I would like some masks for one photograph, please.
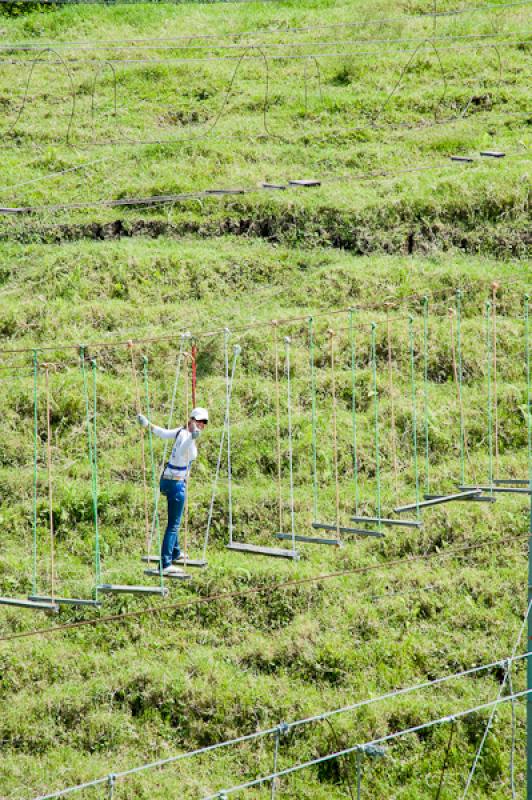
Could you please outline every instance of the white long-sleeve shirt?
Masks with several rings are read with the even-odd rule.
[[[178,478],[186,478],[190,469],[191,464],[198,457],[197,448],[191,433],[187,428],[166,429],[152,424],[151,429],[154,435],[163,439],[175,439],[170,456],[163,473],[163,477]]]

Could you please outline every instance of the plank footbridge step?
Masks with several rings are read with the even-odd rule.
[[[79,606],[99,607],[102,605],[99,601],[83,598],[69,598],[45,596],[37,595],[29,595],[28,600],[34,603],[41,603],[62,605]]]
[[[529,495],[531,493],[530,488],[521,487],[513,486],[497,486],[499,485],[489,486],[488,485],[477,487],[480,491],[485,492],[506,493],[525,494]],[[467,490],[474,487],[458,487],[462,490]]]
[[[445,503],[452,502],[458,500],[465,500],[482,494],[482,489],[471,489],[463,492],[435,497],[424,501],[394,508],[394,513],[402,513],[409,511],[426,508]]]
[[[420,520],[412,520],[394,519],[374,517],[353,516],[349,519],[354,522],[365,523],[380,523],[387,526],[393,526],[408,527],[421,528],[424,523]]]
[[[163,579],[184,580],[189,580],[192,576],[184,571],[176,568],[175,572],[165,574],[163,572]],[[144,569],[144,574],[148,576],[160,577],[160,569]]]
[[[529,485],[529,480],[525,479],[496,479],[492,482],[497,486],[502,485],[502,486],[506,485],[511,486],[513,485],[518,486],[525,486],[525,487]]]
[[[235,541],[226,545],[226,548],[233,551],[279,558],[283,558],[295,560],[299,560],[299,553],[294,550],[264,546],[254,545]]]
[[[301,535],[297,535],[293,538],[298,542],[302,542],[306,543],[327,545],[343,547],[343,543],[337,539],[316,537]],[[275,538],[282,540],[292,540],[292,534],[278,533]]]
[[[472,502],[495,503],[497,498],[480,494],[469,497],[455,498],[457,501],[466,502]],[[425,500],[440,499],[441,497],[445,497],[448,495],[441,495],[425,494],[424,496]]]
[[[98,591],[105,593],[130,594],[149,595],[157,595],[165,597],[169,594],[168,589],[159,587],[149,586],[122,585],[108,584],[102,584],[97,586]],[[159,571],[157,570],[157,576],[159,576]]]
[[[361,536],[368,536],[372,537],[383,538],[385,534],[381,531],[364,529],[362,528],[355,528],[343,526],[338,526],[333,524],[317,522],[312,522],[312,528],[320,530],[326,530],[349,534],[355,534]]]
[[[191,567],[202,568],[206,567],[208,563],[206,560],[198,559],[192,559],[187,558],[186,561],[182,558],[172,561],[173,565]],[[157,556],[142,556],[142,563],[155,564],[160,565],[160,558]]]
[[[44,611],[48,612],[57,613],[59,610],[59,606],[55,604],[43,602],[35,602],[28,600],[17,599],[4,597],[0,597],[0,605],[3,605],[21,608],[23,609]]]

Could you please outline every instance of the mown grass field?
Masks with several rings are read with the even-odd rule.
[[[153,418],[164,424],[170,404],[181,332],[192,331],[198,348],[198,398],[213,414],[191,479],[187,539],[191,556],[201,554],[224,415],[224,327],[232,330],[228,346],[241,345],[231,402],[234,538],[270,545],[279,529],[276,428],[275,329],[278,337],[283,526],[289,526],[289,450],[284,336],[290,336],[295,532],[309,535],[313,519],[312,396],[308,318],[313,317],[317,424],[318,516],[334,524],[336,503],[332,387],[328,329],[334,329],[340,512],[343,525],[355,510],[349,308],[354,308],[359,505],[363,514],[375,513],[376,469],[371,324],[375,322],[382,513],[415,498],[409,314],[412,321],[420,490],[450,491],[460,482],[459,402],[453,364],[456,359],[455,289],[461,288],[465,482],[487,482],[490,466],[488,387],[496,391],[486,337],[486,303],[497,280],[497,476],[526,478],[528,463],[524,296],[530,289],[526,76],[529,9],[519,6],[448,17],[420,17],[433,3],[301,3],[80,6],[0,18],[4,63],[0,75],[2,116],[1,207],[48,206],[317,178],[322,186],[168,202],[151,207],[42,209],[0,216],[1,347],[0,594],[24,598],[32,588],[33,411],[32,354],[40,347],[38,384],[37,585],[43,593],[51,589],[48,523],[45,363],[49,364],[56,592],[90,597],[94,582],[91,482],[79,344],[96,360],[100,532],[103,581],[143,583],[144,494],[134,375],[145,407],[142,356],[148,359],[148,389]],[[425,513],[423,529],[388,528],[383,539],[346,538],[344,548],[300,546],[300,561],[257,559],[228,552],[228,484],[224,461],[214,507],[207,569],[171,589],[170,599],[106,596],[100,610],[62,608],[58,618],[0,607],[0,736],[0,797],[25,798],[509,656],[525,613],[529,496],[498,496],[496,503],[446,504]],[[484,674],[374,705],[291,732],[280,744],[279,765],[285,767],[495,699],[505,671],[499,665]],[[384,759],[365,761],[361,796],[415,800],[437,797],[442,767],[447,762],[440,800],[460,797],[490,711],[478,712],[449,724],[391,743]],[[274,742],[269,738],[118,781],[114,798],[199,798],[272,770]],[[500,708],[468,794],[469,798],[510,798],[511,707]],[[281,780],[276,796],[320,800],[357,796],[354,754]],[[429,476],[426,471],[422,297],[429,297],[428,398]],[[524,791],[525,709],[517,704],[515,784]],[[142,615],[25,638],[8,638],[57,625],[141,611]],[[37,60],[28,84],[33,53],[14,49],[18,41],[50,45],[49,68]],[[182,37],[148,50],[145,42],[98,49],[97,41]],[[190,57],[192,53],[224,60],[146,64],[134,60]],[[184,417],[187,401],[183,380],[178,389],[176,419]],[[513,690],[526,686],[523,665],[514,667]],[[504,159],[480,159],[480,149],[505,150]],[[77,98],[68,141],[66,137],[73,84]],[[271,797],[268,784],[239,796]],[[448,160],[455,153],[474,155],[472,165]],[[51,177],[50,173],[95,161],[90,167]],[[79,796],[105,797],[105,786]],[[402,79],[400,71],[426,37]],[[279,583],[308,578],[309,582],[280,588]],[[316,576],[345,571],[352,573],[315,581]],[[15,122],[27,86],[26,107]],[[182,606],[158,612],[164,602]]]

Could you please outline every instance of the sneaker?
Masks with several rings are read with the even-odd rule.
[[[180,570],[178,570],[175,566],[171,565],[164,568],[163,568],[162,572],[163,576],[170,576],[178,574],[180,574]]]

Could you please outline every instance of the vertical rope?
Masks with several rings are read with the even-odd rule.
[[[309,346],[311,386],[312,420],[312,468],[313,490],[313,520],[318,521],[318,493],[317,470],[317,420],[316,397],[316,385],[315,370],[314,347],[313,318],[309,317]]]
[[[493,344],[492,348],[493,366],[493,405],[495,444],[495,466],[497,475],[500,475],[499,462],[499,427],[498,404],[498,398],[497,375],[498,370],[497,357],[497,291],[500,285],[496,282],[492,282],[492,336]]]
[[[530,345],[529,318],[529,294],[524,296],[524,320],[525,350],[526,372],[527,389],[526,406],[528,437],[528,456],[529,488],[532,489],[532,377],[531,368]]]
[[[233,518],[232,495],[232,476],[231,453],[231,424],[230,407],[231,393],[229,381],[229,367],[228,344],[230,334],[230,330],[226,328],[224,334],[224,355],[225,373],[226,395],[226,409],[227,431],[227,460],[228,482],[228,503],[229,543],[233,544]]]
[[[278,499],[279,527],[279,533],[284,532],[283,508],[282,487],[281,439],[280,410],[279,362],[278,337],[277,320],[272,322],[274,333],[274,365],[275,387],[276,428],[276,445],[277,467]]]
[[[411,377],[412,405],[412,423],[413,429],[412,436],[415,484],[416,519],[420,519],[420,509],[419,511],[420,496],[417,435],[417,392],[415,370],[414,328],[414,320],[413,316],[409,316],[409,339],[410,355]]]
[[[492,362],[492,348],[491,327],[490,323],[491,315],[491,304],[488,300],[485,305],[486,317],[486,361],[487,383],[487,411],[488,433],[488,484],[491,488],[491,493],[493,496],[493,481],[494,477],[493,468],[493,428],[492,405],[493,401],[492,394],[491,364]]]
[[[273,762],[273,768],[272,772],[274,775],[277,771],[279,750],[280,740],[280,729],[278,728],[275,733],[274,755]],[[275,800],[276,794],[276,784],[277,778],[273,776],[271,784],[271,800]]]
[[[144,427],[139,426],[139,431],[141,447],[142,472],[143,486],[144,511],[145,521],[145,532],[146,550],[148,547],[150,532],[148,506],[148,492],[146,472],[147,472],[146,464],[145,447],[144,439],[145,431]],[[130,352],[131,366],[131,370],[134,388],[135,398],[136,415],[141,414],[140,392],[135,364],[133,348],[133,341],[128,341],[128,348]]]
[[[291,523],[292,545],[292,550],[295,551],[295,513],[294,492],[293,469],[292,425],[291,400],[291,377],[290,354],[290,348],[291,340],[288,336],[284,338],[285,343],[286,363],[287,387],[287,406],[288,428],[289,460],[289,477],[290,499],[290,513]]]
[[[191,380],[192,402],[192,406],[195,407],[196,405],[196,395],[197,373],[197,346],[195,342],[193,342],[191,348]]]
[[[429,300],[426,295],[423,299],[423,392],[424,398],[423,403],[424,409],[423,413],[424,417],[425,472],[425,490],[426,494],[430,494],[430,466],[429,435],[429,415],[428,392],[428,326]]]
[[[330,329],[328,332],[330,343],[331,386],[332,396],[332,411],[333,433],[333,457],[335,484],[335,513],[336,533],[338,542],[340,542],[340,500],[339,481],[338,458],[337,425],[337,409],[336,386],[335,370],[334,331]]]
[[[510,783],[512,798],[512,800],[516,800],[515,775],[515,754],[516,732],[516,701],[514,697],[511,701],[511,710],[512,728],[510,752]],[[508,661],[508,689],[511,697],[514,693],[512,675],[512,662]]]
[[[458,386],[460,413],[460,447],[461,469],[461,480],[462,486],[465,482],[465,431],[462,388],[463,374],[462,346],[461,329],[462,308],[461,307],[461,292],[458,288],[456,292],[456,320],[457,348],[457,364]]]
[[[448,766],[452,743],[456,725],[456,721],[454,716],[451,721],[451,728],[447,745],[444,759],[440,776],[440,779],[436,795],[435,800],[439,800],[443,786],[445,774]]]
[[[51,416],[50,399],[49,376],[49,365],[45,363],[45,383],[46,405],[47,443],[47,470],[48,492],[49,516],[50,548],[50,561],[51,575],[50,579],[51,585],[51,601],[54,602],[55,598],[55,537],[53,515],[53,496],[52,473],[51,434]]]
[[[185,504],[184,515],[185,519],[183,541],[183,567],[186,571],[187,554],[188,548],[189,506],[189,492],[190,482],[191,462],[188,462],[185,474]],[[187,425],[190,417],[189,398],[188,368],[186,359],[190,357],[191,371],[192,376],[192,359],[190,354],[185,354],[185,414]],[[191,383],[192,386],[192,378]]]
[[[178,355],[176,361],[176,368],[167,424],[167,428],[171,430],[174,413],[182,362],[184,357],[184,341],[185,335],[182,333]],[[152,555],[153,537],[156,527],[160,525],[159,507],[160,501],[160,490],[158,485],[157,488],[156,497],[152,519],[147,554],[148,558]],[[165,467],[170,440],[165,440],[159,472],[161,473]]]
[[[33,596],[37,595],[37,498],[38,476],[38,351],[34,349],[33,354],[33,489],[32,512],[32,535],[33,539],[32,552],[32,592]]]
[[[390,403],[391,442],[395,489],[396,495],[398,492],[398,472],[397,449],[396,421],[395,418],[395,400],[394,393],[393,370],[391,340],[391,336],[390,303],[385,303],[386,311],[387,333],[387,352],[388,376]]]
[[[361,781],[362,777],[361,770],[361,755],[360,751],[356,751],[356,756],[357,780],[357,800],[361,800]]]
[[[461,485],[465,485],[465,464],[464,441],[464,421],[461,382],[459,368],[457,362],[454,325],[454,320],[456,313],[456,309],[449,309],[451,347],[453,376],[456,385],[459,408],[460,436],[459,450],[460,454],[460,481]]]
[[[157,485],[152,430],[151,425],[148,425],[148,441],[151,471],[154,508],[157,502],[157,495],[158,489]],[[151,419],[151,413],[149,389],[148,364],[148,359],[146,355],[142,356],[145,400],[145,405],[148,419]],[[161,535],[158,515],[156,515],[156,527],[158,539],[158,545],[159,553],[161,550]],[[161,589],[164,586],[162,568],[162,559],[160,559],[159,566],[159,574]],[[150,531],[146,544],[146,552],[150,547],[151,532]]]
[[[98,512],[99,484],[98,479],[98,460],[97,437],[97,364],[95,359],[91,360],[93,392],[93,418],[92,441],[93,463],[93,508],[95,532],[95,574],[96,586],[101,583],[101,561]],[[98,600],[98,591],[96,587],[95,591],[95,599]]]
[[[86,365],[86,347],[80,344],[80,365],[82,376],[86,423],[89,462],[91,473],[91,486],[94,532],[94,572],[95,576],[94,599],[98,601],[98,585],[100,584],[101,572],[99,536],[97,479],[95,458],[96,436],[96,363],[92,359],[93,381],[93,418],[94,432],[91,426],[89,394]]]
[[[376,323],[371,323],[371,356],[373,393],[374,399],[374,437],[375,459],[376,483],[376,514],[379,520],[381,519],[381,494],[380,471],[380,454],[379,431],[379,399],[377,383],[377,368],[376,345]]]
[[[220,470],[228,422],[228,409],[226,408],[224,416],[224,421],[220,443],[217,463],[210,504],[204,541],[202,558],[205,562],[206,557],[210,531],[212,523],[216,493]],[[230,405],[232,394],[232,390],[238,356],[240,355],[241,349],[239,345],[235,345],[233,349],[233,357],[228,400]]]
[[[356,391],[356,356],[354,326],[354,309],[349,309],[349,316],[350,341],[351,355],[351,381],[352,403],[352,427],[353,459],[353,472],[355,503],[355,515],[359,516],[359,496],[358,473],[357,433]]]

